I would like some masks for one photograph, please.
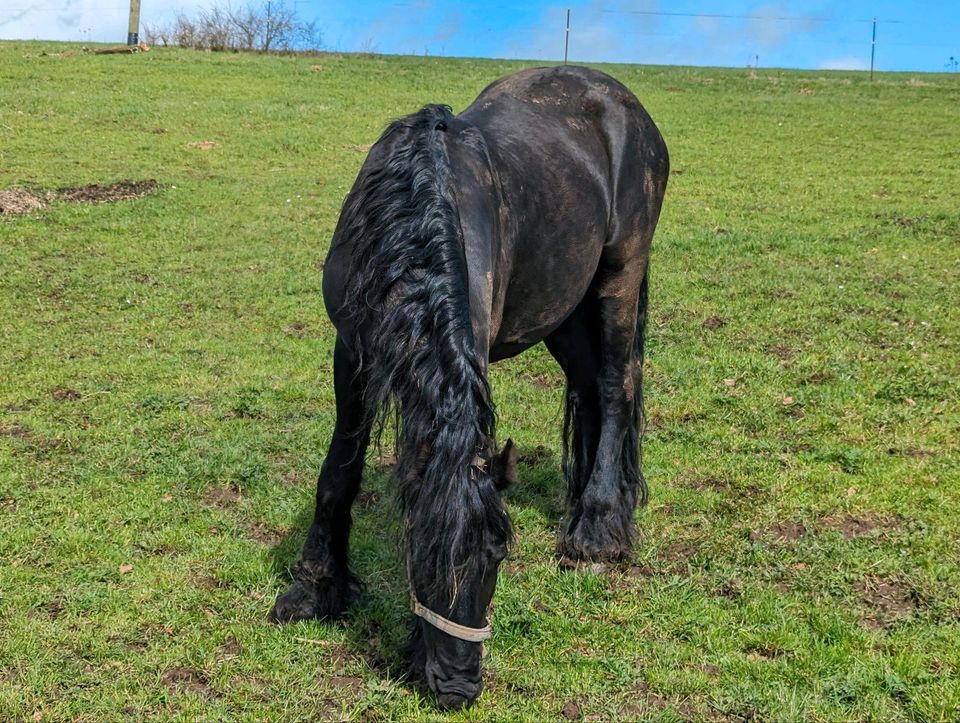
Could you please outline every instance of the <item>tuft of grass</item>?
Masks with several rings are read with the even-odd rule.
[[[403,683],[397,650],[410,615],[396,545],[387,472],[373,457],[356,510],[353,559],[367,591],[341,623],[270,626],[265,618],[303,539],[312,504],[312,485],[333,426],[332,329],[321,306],[321,265],[341,202],[369,146],[389,120],[433,101],[463,109],[489,81],[525,65],[518,62],[328,55],[318,73],[311,58],[199,53],[165,48],[130,56],[87,56],[70,44],[3,42],[0,53],[0,193],[154,179],[159,186],[149,196],[96,206],[55,199],[26,215],[0,215],[0,590],[0,719],[222,718],[436,720],[435,702]],[[491,373],[503,436],[513,436],[523,456],[520,486],[507,492],[519,539],[498,586],[485,694],[456,720],[622,719],[955,720],[960,713],[960,315],[956,289],[960,286],[960,79],[945,75],[880,74],[872,85],[859,73],[603,66],[633,89],[657,121],[670,147],[673,172],[653,255],[644,467],[653,492],[651,505],[636,515],[642,538],[634,559],[608,571],[560,571],[551,555],[564,493],[559,471],[562,374],[542,347],[498,365]]]

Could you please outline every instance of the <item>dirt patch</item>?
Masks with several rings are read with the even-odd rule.
[[[220,647],[218,656],[221,660],[235,657],[242,651],[242,647],[236,637],[231,633]]]
[[[543,445],[539,445],[533,449],[522,453],[519,455],[519,462],[531,466],[535,466],[549,462],[554,459],[554,454],[552,450]]]
[[[73,401],[78,400],[81,396],[79,392],[73,389],[67,388],[57,388],[52,391],[53,398],[58,401]]]
[[[785,299],[794,297],[794,293],[791,289],[780,287],[765,292],[768,297],[775,299]]]
[[[46,204],[42,197],[30,191],[19,188],[8,189],[0,192],[0,215],[17,215],[26,214],[39,209],[42,209]]]
[[[542,389],[556,389],[563,388],[565,384],[562,378],[552,375],[541,373],[531,376],[531,381],[535,387]]]
[[[692,541],[686,540],[680,540],[669,543],[661,548],[658,552],[657,557],[658,562],[667,570],[673,572],[681,572],[686,570],[690,561],[699,551],[699,545]]]
[[[0,424],[0,437],[9,437],[13,438],[26,439],[32,436],[30,430],[23,426],[18,424]]]
[[[229,588],[229,585],[225,582],[212,575],[203,575],[205,576],[194,577],[193,582],[198,588],[209,591]]]
[[[726,320],[716,315],[711,315],[702,322],[703,327],[709,330],[716,330],[726,325]]]
[[[285,473],[281,478],[285,484],[293,486],[299,486],[306,481],[306,475],[301,471],[296,470]]]
[[[841,518],[827,519],[826,524],[827,528],[838,532],[847,540],[859,539],[896,530],[902,526],[905,521],[901,516],[885,517],[873,512],[867,512],[861,515],[845,516]]]
[[[916,447],[908,447],[903,449],[889,448],[887,451],[890,456],[901,456],[915,458],[920,458],[937,456],[937,452]]]
[[[264,545],[273,546],[280,542],[283,536],[281,532],[272,529],[264,522],[262,521],[248,528],[248,536],[252,539]]]
[[[703,475],[681,480],[684,486],[697,492],[715,492],[722,496],[720,503],[721,509],[724,513],[733,513],[754,502],[765,494],[763,489],[752,483],[745,486],[738,486],[726,480],[714,475]]]
[[[58,597],[46,603],[43,607],[44,611],[49,616],[51,620],[56,620],[60,615],[64,606],[64,598]]]
[[[790,360],[794,355],[793,351],[787,346],[780,344],[773,344],[766,347],[766,352],[784,361]]]
[[[792,542],[798,540],[808,532],[805,527],[801,522],[787,521],[777,521],[766,527],[751,531],[749,535],[750,541],[755,542],[765,539],[771,539],[778,542]]]
[[[284,335],[291,336],[298,338],[305,338],[309,326],[304,322],[294,322],[294,323],[284,326],[283,329]]]
[[[762,660],[768,661],[777,659],[785,655],[786,651],[778,646],[771,644],[764,643],[749,646],[746,650],[746,658],[751,661]]]
[[[357,677],[341,676],[335,676],[325,679],[326,684],[332,688],[341,689],[348,689],[352,694],[357,695],[364,689],[365,685],[363,680]]]
[[[609,571],[607,579],[612,589],[635,590],[639,584],[654,577],[656,573],[649,565],[631,565],[625,568],[621,567]]]
[[[218,144],[212,141],[199,141],[186,144],[188,147],[197,149],[202,150],[209,150],[215,148]]]
[[[865,609],[862,621],[869,628],[877,630],[891,627],[908,616],[920,606],[917,593],[907,581],[900,576],[884,578],[870,577],[856,583],[853,587]]]
[[[582,713],[579,704],[575,701],[570,700],[563,707],[561,713],[564,718],[568,720],[580,720],[582,717]]]
[[[379,492],[375,490],[361,489],[357,497],[357,504],[364,509],[370,509],[376,507],[379,503],[381,498]]]
[[[709,490],[725,493],[730,491],[731,487],[730,483],[715,476],[708,475],[701,477],[696,477],[691,480],[685,482],[685,486],[697,491],[701,492]]]
[[[143,197],[151,194],[156,191],[159,185],[155,180],[151,179],[139,181],[125,179],[111,184],[90,184],[82,186],[61,188],[48,194],[48,198],[70,202],[97,204],[102,203],[109,203]]]
[[[209,490],[205,493],[204,498],[208,506],[214,507],[220,509],[228,507],[240,501],[243,497],[241,490],[237,487],[232,485],[227,487],[220,487]]]
[[[635,700],[620,707],[619,712],[624,718],[630,720],[639,719],[652,713],[665,711],[669,706],[669,702],[664,696],[650,690],[648,684],[644,682],[636,683],[631,693]],[[684,716],[683,720],[690,720],[691,716]]]
[[[49,202],[58,201],[95,204],[102,203],[109,203],[143,197],[154,193],[160,185],[152,179],[138,181],[125,179],[111,184],[91,184],[74,187],[65,187],[50,191],[32,191],[20,188],[16,188],[0,191],[0,215],[22,215],[44,208]]]
[[[743,584],[738,578],[730,578],[722,582],[714,591],[714,596],[734,600],[741,598],[743,593]]]
[[[808,376],[804,381],[805,384],[821,384],[833,380],[835,377],[831,372],[821,371]]]
[[[214,691],[210,688],[206,675],[202,672],[192,668],[184,667],[175,667],[167,669],[163,674],[162,683],[174,694],[181,692],[187,692],[206,697],[214,695]]]

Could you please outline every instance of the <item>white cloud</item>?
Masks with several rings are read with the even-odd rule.
[[[869,63],[861,57],[855,56],[848,56],[846,57],[841,57],[825,60],[818,65],[818,69],[825,70],[865,70],[869,69]]]
[[[13,7],[0,9],[0,39],[33,39],[121,43],[126,41],[130,5],[122,0],[108,4],[105,0],[7,0]],[[144,25],[167,20],[179,11],[190,12],[198,8],[210,6],[211,2],[186,2],[173,9],[152,10],[146,7],[141,9],[141,34]]]

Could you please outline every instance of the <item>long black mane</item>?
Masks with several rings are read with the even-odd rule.
[[[451,191],[446,126],[453,118],[449,107],[433,105],[389,125],[379,142],[393,147],[384,163],[365,167],[344,204],[337,233],[337,243],[347,243],[353,252],[344,308],[353,334],[350,343],[360,360],[360,373],[366,381],[364,404],[380,430],[395,408],[397,427],[395,476],[399,484],[410,579],[421,592],[443,590],[454,603],[460,577],[482,561],[484,545],[505,543],[511,536],[509,519],[490,478],[471,467],[477,455],[487,455],[495,433],[495,415],[488,383],[476,353],[470,319],[466,261],[458,211]]]

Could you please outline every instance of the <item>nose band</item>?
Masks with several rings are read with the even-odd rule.
[[[473,628],[456,623],[426,608],[415,597],[411,595],[414,614],[441,631],[456,638],[469,642],[482,642],[492,637],[492,628],[489,623],[481,628]]]

